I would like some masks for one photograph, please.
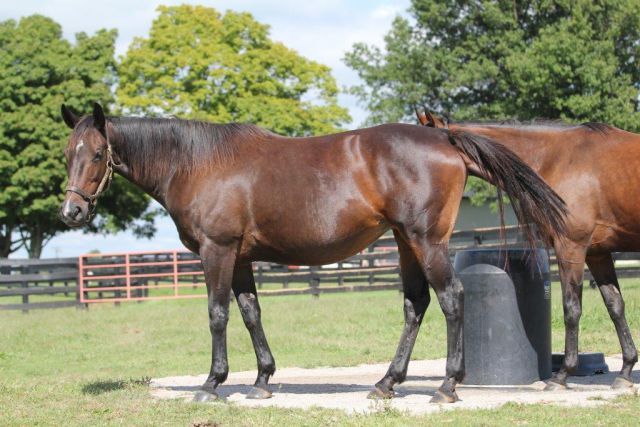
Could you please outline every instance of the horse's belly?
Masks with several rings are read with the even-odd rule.
[[[329,237],[317,232],[312,232],[293,234],[256,235],[247,249],[246,257],[254,261],[267,261],[295,265],[318,265],[334,263],[354,255],[361,251],[378,238],[388,229],[388,224],[379,223],[375,226],[353,231],[349,233],[340,233]]]

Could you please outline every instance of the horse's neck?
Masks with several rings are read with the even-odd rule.
[[[142,190],[157,201],[162,205],[165,206],[166,191],[167,183],[162,180],[153,180],[146,177],[139,177],[132,174],[125,161],[123,160],[121,165],[114,165],[114,171]]]
[[[171,176],[149,176],[145,175],[131,167],[131,161],[123,155],[122,145],[129,143],[125,136],[113,137],[111,142],[115,157],[114,171],[142,190],[165,207],[166,190]],[[149,143],[146,140],[138,143]]]

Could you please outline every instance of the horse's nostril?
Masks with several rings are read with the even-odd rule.
[[[81,208],[78,206],[76,206],[73,212],[72,217],[72,218],[77,219],[78,219],[78,216],[81,215]]]

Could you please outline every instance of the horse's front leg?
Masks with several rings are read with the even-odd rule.
[[[261,322],[261,312],[252,269],[250,263],[242,264],[237,263],[235,269],[233,280],[233,290],[246,327],[250,334],[257,360],[258,368],[258,375],[254,386],[247,395],[247,398],[254,399],[263,399],[271,397],[272,393],[269,389],[268,384],[269,379],[274,373],[276,368],[274,359],[270,350]]]
[[[217,386],[226,380],[228,373],[228,365],[226,341],[226,331],[229,315],[229,305],[231,288],[236,255],[237,244],[220,245],[209,241],[201,246],[200,253],[204,269],[208,298],[209,325],[212,337],[212,361],[209,375],[200,392],[196,394],[194,401],[206,401],[218,399],[216,391]]]

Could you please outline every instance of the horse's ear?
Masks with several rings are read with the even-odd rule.
[[[426,123],[425,126],[436,127],[436,120],[432,113],[427,109],[426,108],[424,113],[427,121],[427,125]]]
[[[429,125],[427,115],[426,117],[425,111],[420,112],[417,108],[415,110],[417,118],[420,124],[424,126],[428,126]]]
[[[433,127],[440,128],[448,129],[448,127],[449,121],[447,116],[441,117],[429,113],[429,115],[433,124],[432,125]]]
[[[94,125],[98,130],[103,131],[105,128],[105,118],[104,111],[102,107],[98,102],[94,103],[93,112]]]
[[[418,120],[418,121],[422,126],[426,126],[427,124],[427,116],[425,116],[424,111],[422,112],[418,111],[418,107],[414,108],[414,109],[416,113],[416,117]]]
[[[79,119],[66,105],[62,104],[61,107],[61,114],[63,119],[65,123],[69,128],[74,129]]]

